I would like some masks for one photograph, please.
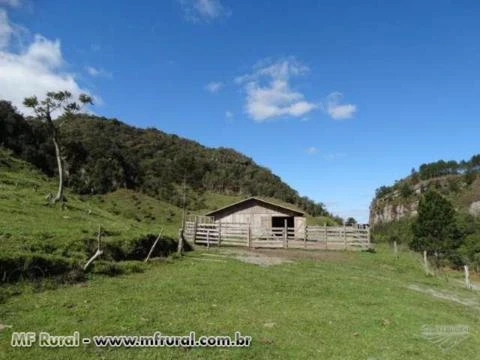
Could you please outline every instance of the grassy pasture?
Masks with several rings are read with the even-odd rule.
[[[97,226],[102,225],[105,233],[104,244],[110,251],[95,266],[87,281],[64,286],[49,278],[40,287],[29,284],[0,284],[0,359],[205,359],[365,359],[376,360],[399,359],[478,359],[480,301],[479,292],[462,289],[461,274],[451,272],[432,277],[424,276],[418,255],[403,250],[399,259],[395,259],[388,248],[379,247],[377,254],[340,252],[260,251],[246,256],[241,250],[223,249],[197,250],[180,259],[159,261],[146,265],[137,261],[114,262],[114,253],[131,254],[138,245],[148,248],[153,236],[164,226],[166,236],[175,237],[183,214],[179,208],[144,195],[126,190],[100,196],[79,196],[66,191],[68,201],[65,208],[46,205],[45,195],[56,190],[56,183],[0,148],[0,278],[15,265],[28,266],[36,261],[58,273],[84,262],[95,251]],[[245,349],[182,349],[98,348],[87,346],[75,349],[10,348],[11,331],[46,331],[58,335],[69,335],[76,330],[83,336],[104,335],[150,335],[157,331],[170,335],[184,335],[193,329],[199,335],[231,335],[236,331],[253,337],[253,346]],[[423,325],[463,325],[469,328],[469,336],[456,346],[454,337],[446,350],[421,336]],[[238,197],[205,193],[204,202],[208,209],[222,206],[239,199]],[[271,266],[259,266],[239,259],[262,263],[266,258]],[[107,277],[98,273],[124,276]],[[325,219],[309,219],[321,223]]]
[[[388,248],[380,247],[376,254],[368,253],[285,251],[258,251],[252,254],[229,249],[199,249],[181,259],[151,264],[146,272],[110,278],[91,274],[88,282],[41,292],[25,291],[0,306],[0,323],[13,326],[0,332],[0,359],[118,359],[342,359],[450,359],[477,359],[480,346],[480,298],[478,292],[463,289],[461,283],[449,276],[428,277],[423,274],[419,257],[407,251],[401,253],[399,259],[394,258]],[[47,331],[53,334],[69,334],[76,330],[83,336],[104,335],[150,335],[157,331],[170,335],[183,335],[194,329],[198,335],[231,335],[236,331],[253,337],[252,347],[242,349],[100,348],[89,346],[74,349],[10,348],[9,343],[12,331]],[[450,338],[445,349],[422,336],[422,328],[426,326],[454,325],[469,326],[469,336],[457,344]],[[252,257],[256,259],[277,259],[280,263],[270,266],[261,266],[240,261]]]

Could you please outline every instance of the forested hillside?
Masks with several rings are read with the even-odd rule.
[[[104,194],[122,188],[136,190],[181,207],[183,200],[183,184],[186,183],[187,207],[191,209],[203,209],[202,194],[208,192],[245,196],[260,196],[278,199],[297,206],[313,216],[329,216],[323,205],[301,196],[268,169],[258,165],[251,159],[229,148],[207,148],[196,142],[163,132],[154,128],[142,129],[132,127],[117,120],[83,114],[60,118],[56,120],[60,130],[59,135],[63,149],[67,187],[79,194]],[[0,145],[10,149],[18,156],[32,163],[50,177],[56,173],[56,166],[53,148],[44,124],[37,120],[24,118],[9,102],[0,101]]]

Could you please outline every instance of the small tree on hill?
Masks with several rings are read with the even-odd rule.
[[[80,94],[77,101],[72,98],[72,94],[67,91],[60,91],[56,92],[48,92],[43,100],[40,100],[35,96],[25,98],[23,104],[27,107],[32,108],[37,118],[46,123],[48,131],[54,145],[59,177],[59,185],[57,194],[52,200],[53,203],[63,200],[64,181],[63,176],[63,168],[61,150],[61,146],[58,133],[58,124],[53,119],[53,114],[60,111],[62,116],[69,116],[80,111],[81,107],[86,104],[93,104],[92,98],[85,94]]]
[[[351,217],[347,218],[347,219],[345,223],[346,226],[352,226],[357,224],[357,222],[355,218]]]
[[[439,255],[448,255],[452,254],[452,250],[456,250],[461,242],[461,236],[457,228],[455,214],[455,210],[450,202],[437,192],[430,190],[425,193],[418,206],[418,216],[412,227],[414,237],[409,245],[415,250],[420,251],[425,251]]]

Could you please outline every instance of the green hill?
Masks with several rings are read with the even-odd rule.
[[[166,255],[173,251],[183,215],[183,193],[186,192],[186,213],[200,214],[239,200],[244,197],[254,195],[306,211],[310,223],[332,223],[339,220],[332,217],[321,205],[301,196],[268,170],[257,165],[250,159],[230,149],[209,149],[195,142],[153,129],[137,129],[115,120],[83,115],[67,119],[59,119],[62,123],[60,136],[63,148],[66,178],[66,203],[53,206],[48,203],[46,195],[55,192],[57,183],[53,149],[42,122],[22,117],[8,102],[0,101],[0,232],[0,276],[3,281],[15,280],[11,272],[31,277],[38,275],[29,273],[41,268],[42,275],[77,276],[84,272],[74,272],[96,251],[98,228],[102,227],[102,262],[95,266],[95,271],[111,273],[126,271],[118,261],[143,260],[159,232],[163,231],[164,237],[153,255]]]
[[[130,126],[117,120],[82,114],[59,119],[60,127],[60,137],[64,155],[66,183],[71,190],[79,194],[104,194],[120,189],[131,189],[178,206],[183,207],[183,186],[185,182],[187,194],[187,208],[194,210],[206,208],[204,193],[216,193],[238,197],[255,196],[274,198],[297,206],[313,216],[330,216],[323,204],[301,196],[267,168],[259,166],[251,159],[229,148],[208,148],[196,142],[163,132],[153,128],[141,129]],[[34,164],[46,174],[52,176],[56,174],[56,163],[53,157],[54,151],[44,125],[36,120],[25,120],[8,102],[0,101],[0,143],[22,158]]]

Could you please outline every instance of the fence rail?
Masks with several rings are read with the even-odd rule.
[[[347,249],[365,249],[370,247],[370,233],[368,227],[367,229],[355,226],[306,226],[301,229],[296,229],[291,227],[279,228],[255,228],[246,223],[207,223],[191,221],[186,221],[184,235],[187,240],[195,244],[202,244],[208,247],[213,246],[239,246],[253,248],[293,248],[338,250]]]

